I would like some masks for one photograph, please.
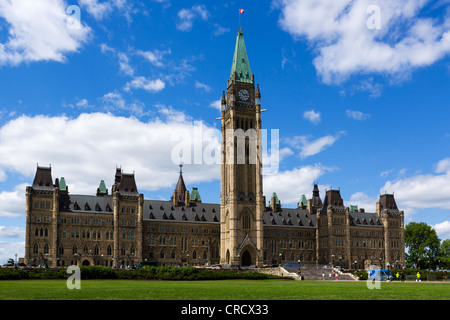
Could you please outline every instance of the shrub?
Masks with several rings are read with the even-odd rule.
[[[122,269],[114,269],[109,267],[99,266],[80,266],[81,279],[132,279],[155,280],[213,280],[236,279],[254,279],[252,280],[280,278],[276,276],[259,273],[255,271],[249,272],[237,272],[233,270],[216,270],[200,269],[193,267],[144,267],[138,270]],[[67,279],[71,275],[67,273],[66,268],[43,269],[37,268],[30,271],[26,271],[18,269],[0,268],[0,280],[38,279]]]

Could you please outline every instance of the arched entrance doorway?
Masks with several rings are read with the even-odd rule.
[[[89,266],[90,264],[90,263],[87,259],[82,262],[82,266]]]
[[[248,266],[252,265],[252,260],[251,255],[248,250],[245,250],[242,255],[241,265],[244,266]]]

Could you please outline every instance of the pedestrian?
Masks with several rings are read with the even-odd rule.
[[[420,278],[421,277],[420,272],[417,272],[416,278],[416,282],[420,282],[421,281]]]
[[[325,279],[325,273],[322,273],[322,277],[324,281]]]
[[[330,272],[329,275],[329,280],[332,280],[332,276]]]

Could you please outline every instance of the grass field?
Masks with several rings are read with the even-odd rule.
[[[17,280],[13,281],[0,281],[0,300],[382,300],[450,300],[450,283],[412,282],[400,283],[396,282],[386,283],[381,283],[381,289],[368,289],[365,281],[356,282],[334,281],[297,281],[275,280],[232,280],[210,281],[155,281],[133,280],[81,280],[81,289],[68,290],[65,280]]]

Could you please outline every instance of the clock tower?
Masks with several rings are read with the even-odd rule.
[[[263,223],[262,216],[265,206],[262,187],[261,128],[261,109],[259,85],[255,85],[254,76],[251,71],[244,41],[243,31],[238,29],[230,77],[227,81],[227,90],[223,92],[221,106],[222,155],[221,172],[221,250],[220,255],[222,264],[247,265],[261,265],[263,261],[262,251],[263,245]]]

